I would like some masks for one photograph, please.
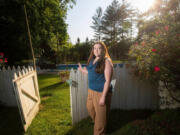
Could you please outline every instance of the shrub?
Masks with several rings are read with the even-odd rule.
[[[136,43],[130,47],[129,53],[128,53],[131,59],[135,59],[137,61],[133,64],[131,64],[133,71],[133,72],[136,76],[138,75],[140,79],[147,79],[152,83],[156,83],[162,80],[167,88],[168,89],[172,91],[173,90],[180,91],[180,36],[176,29],[177,28],[173,25],[165,25],[161,27],[160,27],[153,33],[149,33],[149,37],[138,43]]]
[[[71,71],[60,71],[59,73],[61,81],[64,82],[69,78],[70,72]]]

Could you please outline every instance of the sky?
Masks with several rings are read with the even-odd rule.
[[[73,6],[73,8],[68,10],[67,15],[66,23],[68,24],[68,33],[70,37],[70,41],[74,44],[76,43],[78,37],[80,38],[80,42],[84,42],[88,36],[89,40],[93,38],[94,32],[92,28],[89,26],[92,26],[92,17],[95,13],[97,8],[100,6],[102,7],[104,13],[108,5],[109,6],[112,2],[114,0],[76,0],[76,5]],[[133,8],[137,9],[141,12],[143,12],[153,5],[154,1],[155,0],[125,0],[130,3]],[[121,0],[117,0],[120,2],[121,2]]]

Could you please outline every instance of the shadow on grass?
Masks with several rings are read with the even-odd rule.
[[[17,107],[4,107],[0,106],[0,135],[22,135],[24,134],[23,129],[21,123],[21,121],[18,109]]]
[[[107,128],[107,133],[111,133],[114,132],[124,126],[130,122],[134,121],[135,120],[142,120],[146,119],[151,116],[154,112],[155,111],[149,110],[112,110],[110,116]]]
[[[52,85],[40,89],[40,91],[48,91],[51,90],[51,91],[56,90],[57,87],[59,87],[61,85],[62,89],[65,88],[67,84],[64,84],[64,82],[59,82]],[[64,84],[64,85],[63,84]]]
[[[122,127],[131,122],[135,120],[141,120],[146,119],[151,116],[154,112],[155,111],[149,110],[111,110],[111,111],[107,128],[107,134],[109,135],[118,130]],[[73,128],[68,132],[64,135],[93,135],[93,128],[94,124],[91,119],[90,117],[87,118],[82,120],[73,126]]]

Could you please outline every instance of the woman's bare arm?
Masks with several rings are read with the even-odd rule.
[[[80,71],[84,74],[88,74],[88,71],[86,67],[82,68],[82,67],[80,63],[77,64],[79,65],[78,70]]]
[[[113,66],[110,61],[111,60],[106,59],[105,64],[105,71],[104,72],[105,78],[106,82],[105,80],[104,88],[102,93],[102,97],[100,99],[99,104],[103,106],[105,103],[106,96],[109,89],[110,84],[112,77],[113,70]]]

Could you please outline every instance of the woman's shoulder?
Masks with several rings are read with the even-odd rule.
[[[109,60],[110,62],[110,58],[109,57],[105,57],[105,60]]]
[[[105,64],[107,64],[113,66],[113,64],[110,58],[106,57],[105,58]]]

